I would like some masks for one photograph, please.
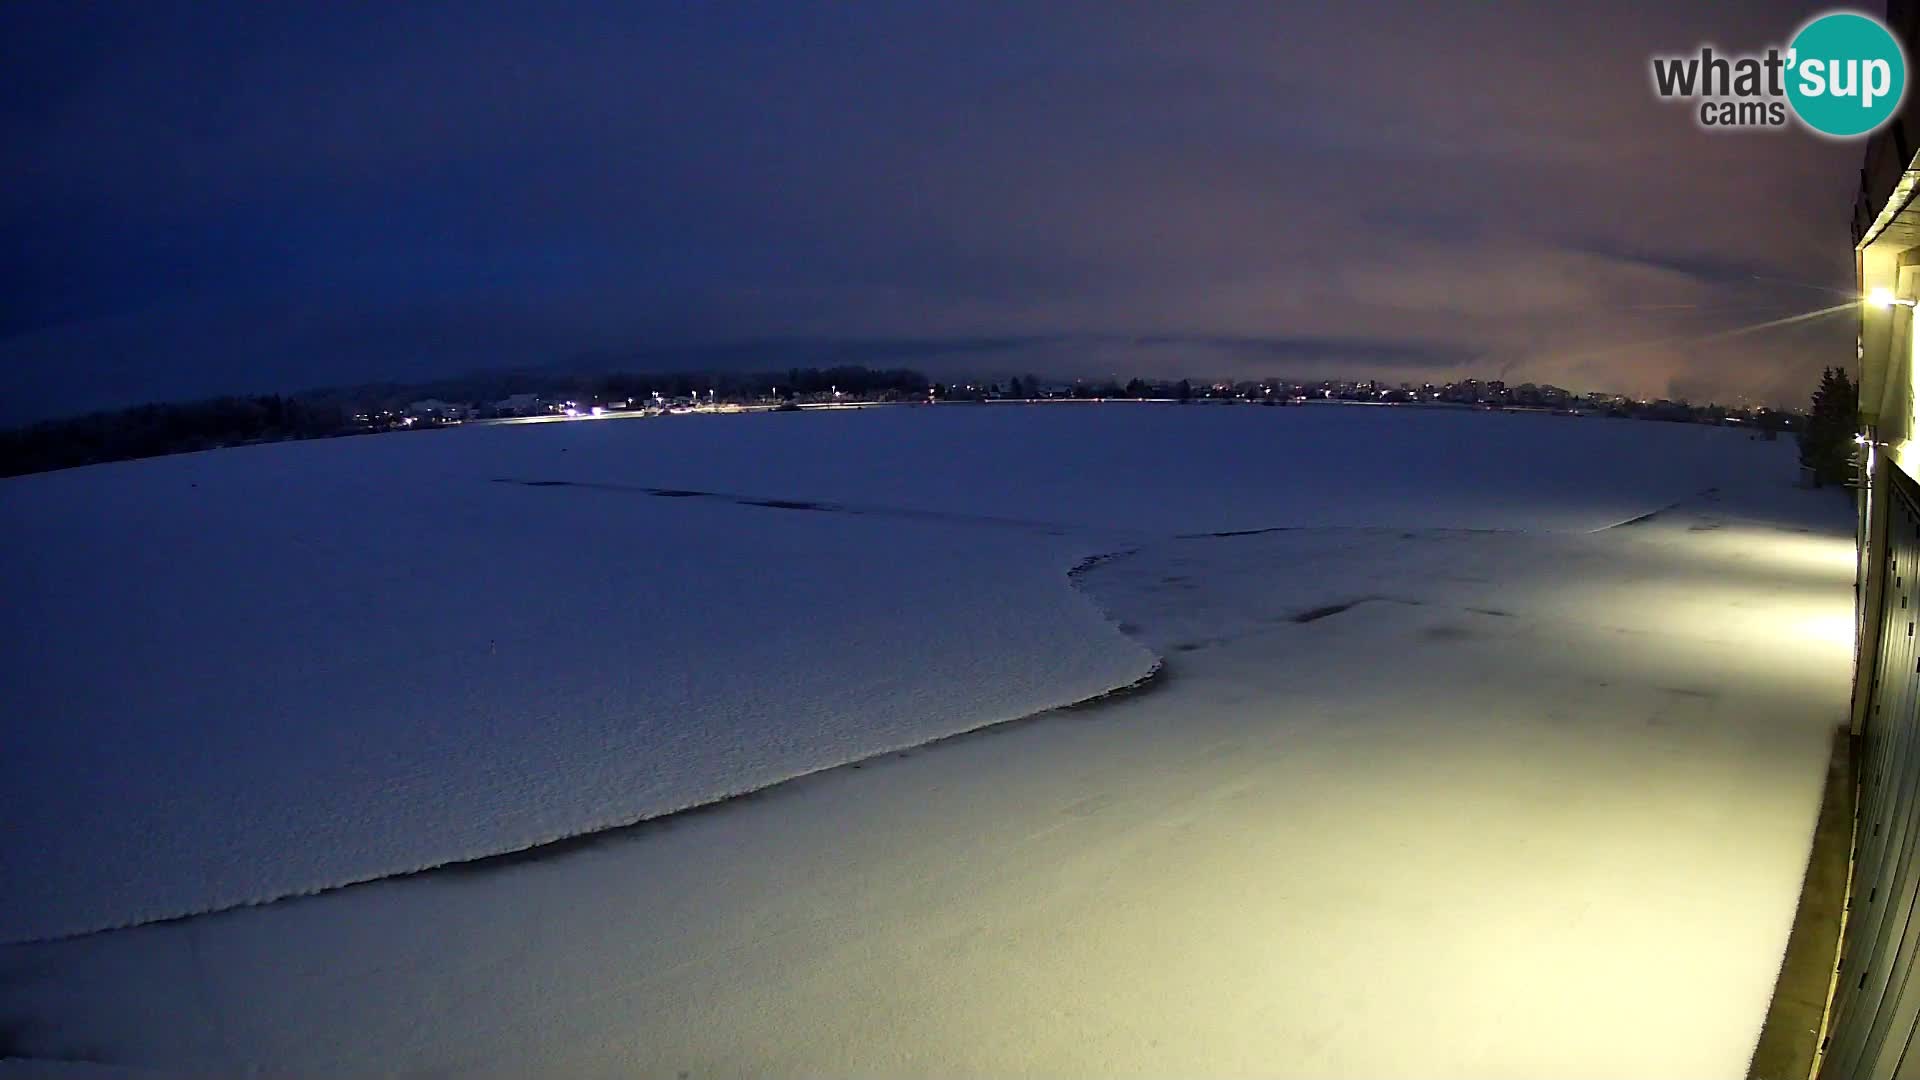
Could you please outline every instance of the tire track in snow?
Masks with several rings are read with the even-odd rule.
[[[958,740],[985,736],[1065,713],[1095,710],[1161,688],[1170,679],[1166,658],[1154,652],[1152,667],[1138,679],[1071,702],[871,754],[724,795],[697,804],[479,856],[465,857],[217,906],[44,937],[18,939],[7,944],[42,944],[173,922],[322,895],[357,886],[438,874],[484,873],[568,854],[627,836],[649,827],[666,827],[693,814],[717,811],[843,770],[858,770],[886,758],[906,756]],[[1285,532],[1399,533],[1403,535],[1517,533],[1525,530],[1444,527],[1409,529],[1387,526],[1280,526],[1178,534],[878,505],[765,497],[723,492],[590,481],[494,477],[492,482],[531,488],[579,489],[670,499],[696,499],[777,511],[833,513],[1026,530],[1048,535],[1156,541],[1229,539]],[[1084,573],[1103,563],[1135,553],[1137,545],[1089,555],[1067,571],[1069,585],[1091,603],[1092,599],[1078,583]],[[1390,597],[1368,596],[1329,609],[1296,614],[1291,621],[1307,623],[1370,601],[1403,602]],[[1096,603],[1095,607],[1124,636],[1144,646],[1132,629]]]
[[[893,506],[767,497],[692,489],[668,488],[597,481],[496,477],[492,482],[534,488],[566,488],[643,495],[657,498],[709,500],[746,507],[803,512],[837,513],[945,523],[955,523],[1023,529],[1055,536],[1083,533],[1150,535],[1134,530],[1081,526],[1058,522],[916,509]]]
[[[460,857],[408,869],[379,873],[311,888],[290,891],[163,916],[143,918],[66,933],[9,940],[4,945],[49,944],[146,927],[178,923],[223,913],[315,897],[355,887],[434,875],[482,874],[566,855],[639,834],[648,828],[665,828],[699,814],[721,811],[844,771],[860,770],[889,758],[904,757],[959,740],[994,735],[1063,714],[1090,712],[1164,687],[1169,677],[1164,657],[1148,649],[1154,660],[1148,670],[1136,679],[1060,705],[980,725],[907,745],[878,750],[866,755],[733,792],[700,803],[479,856]],[[1082,575],[1093,567],[1133,553],[1138,548],[1125,548],[1084,557],[1067,572],[1068,585],[1129,640],[1145,644],[1078,585]],[[706,493],[673,494],[664,497],[710,497],[761,507],[775,500],[750,500]],[[587,486],[559,480],[534,486]]]

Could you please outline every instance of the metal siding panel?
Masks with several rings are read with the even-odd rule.
[[[1920,1077],[1920,1056],[1908,1053],[1920,1023],[1920,980],[1913,971],[1920,962],[1920,823],[1920,494],[1912,479],[1894,468],[1889,482],[1887,547],[1881,567],[1888,576],[1879,618],[1881,634],[1875,662],[1872,703],[1863,733],[1854,876],[1831,1029],[1820,1075],[1832,1079]]]
[[[1920,920],[1913,919],[1920,882],[1910,835],[1908,848],[1888,892],[1894,901],[1887,906],[1888,916],[1870,965],[1869,989],[1876,985],[1893,990],[1890,997],[1882,989],[1871,1025],[1865,1033],[1862,1049],[1873,1068],[1852,1071],[1856,1076],[1891,1077],[1904,1054],[1906,1042],[1913,1029],[1915,1012],[1920,1012],[1920,988],[1912,985],[1915,954],[1920,948]],[[1900,715],[1912,717],[1916,680],[1909,678],[1889,684],[1902,688],[1893,696]],[[1920,812],[1920,806],[1909,801],[1904,813],[1910,823]],[[1899,651],[1902,659],[1913,658],[1912,638]]]

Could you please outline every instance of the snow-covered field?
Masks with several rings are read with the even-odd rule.
[[[1253,1073],[1307,1075],[1740,1075],[1751,1051],[1787,932],[1850,662],[1851,549],[1845,501],[1792,488],[1792,446],[1694,427],[1402,410],[1095,407],[952,408],[476,429],[217,453],[0,482],[0,590],[16,600],[0,675],[9,695],[4,928],[17,941],[311,890],[592,831],[851,761],[752,798],[509,861],[380,881],[298,901],[0,951],[0,1021],[18,1052],[196,1071],[569,1073]],[[1133,681],[1159,659],[1167,673],[1142,693],[888,754]]]
[[[532,487],[496,479],[532,470],[540,480],[651,482],[658,442],[569,443],[540,431],[496,429],[267,448],[151,461],[0,484],[0,594],[10,597],[10,642],[0,666],[17,730],[0,765],[10,824],[0,845],[0,939],[42,938],[248,903],[520,848],[710,801],[796,775],[1078,699],[1145,675],[1154,659],[1066,585],[1084,543],[1025,529],[763,507],[611,487]],[[646,433],[633,421],[592,436]],[[728,418],[738,432],[764,418]]]

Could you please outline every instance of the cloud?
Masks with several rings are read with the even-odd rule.
[[[0,8],[16,106],[0,114],[0,227],[11,239],[0,259],[0,388],[53,408],[226,389],[275,389],[702,342],[1030,339],[1064,371],[1216,362],[1246,374],[1301,363],[1360,376],[1475,366],[1595,388],[1799,400],[1824,364],[1850,358],[1845,326],[1815,325],[1774,338],[1595,354],[1619,344],[1680,338],[1819,306],[1851,280],[1844,224],[1861,147],[1788,133],[1708,134],[1647,90],[1647,57],[1709,41],[1744,49],[1780,39],[1808,12],[1790,3],[1696,12],[1653,3],[1481,7],[958,3],[799,11],[784,3],[529,6],[479,1],[456,8],[314,4]],[[1295,342],[1298,348],[1223,348],[1227,341]]]

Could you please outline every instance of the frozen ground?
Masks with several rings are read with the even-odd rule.
[[[1756,446],[1727,432],[1681,427],[1389,410],[1100,407],[922,409],[501,427],[251,448],[0,481],[0,591],[10,606],[0,672],[13,728],[0,767],[8,827],[0,836],[0,941],[40,939],[261,901],[532,845],[710,801],[796,775],[1068,702],[1139,677],[1153,661],[1067,586],[1065,571],[1080,557],[1175,533],[1291,525],[1451,525],[1543,529],[1595,527],[1698,490],[1751,457]]]
[[[0,663],[13,728],[0,762],[8,825],[0,844],[0,940],[40,938],[232,906],[519,848],[696,805],[817,769],[1082,698],[1146,674],[1154,660],[1068,587],[1066,574],[1086,544],[1042,531],[919,518],[807,512],[602,487],[535,487],[494,481],[498,465],[457,442],[391,438],[177,458],[0,484],[0,594],[9,597],[9,641]],[[541,480],[602,473],[556,452]]]
[[[864,417],[746,417],[676,434],[642,421],[575,425],[516,449],[497,431],[427,436],[386,469],[472,495],[554,498],[556,563],[601,535],[566,506],[664,505],[679,513],[810,521],[852,548],[925,543],[970,567],[973,547],[995,545],[993,573],[953,585],[975,595],[995,573],[1019,580],[1021,600],[866,612],[876,642],[932,612],[984,610],[989,656],[1083,648],[1094,657],[1166,657],[1168,674],[1145,692],[835,769],[740,800],[525,859],[382,881],[298,901],[0,952],[0,1026],[17,1052],[202,1072],[260,1067],[297,1073],[844,1074],[1741,1075],[1787,934],[1850,657],[1850,544],[1843,501],[1789,488],[1792,448],[1694,428],[1400,412],[1167,409],[1151,413],[959,410]],[[1110,653],[1102,620],[1007,647],[1039,591],[1077,603],[1060,574],[1070,556],[1129,550],[1079,575],[1079,586],[1129,635]],[[301,446],[261,467],[258,492],[352,472]],[[630,491],[647,485],[833,503],[867,513],[810,512]],[[904,710],[978,694],[966,670],[916,674]],[[489,731],[502,768],[541,741],[504,723]],[[749,424],[730,477],[716,447],[720,424]],[[509,474],[604,486],[542,489],[490,483]],[[250,805],[312,815],[256,787]],[[1630,526],[1592,531],[1678,501],[1683,504]]]

